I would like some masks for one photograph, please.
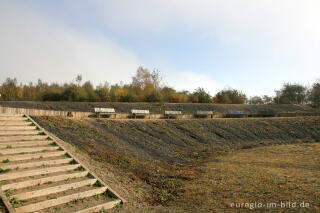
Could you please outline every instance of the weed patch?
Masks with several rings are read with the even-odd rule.
[[[0,173],[6,173],[10,171],[10,169],[4,169],[0,167]]]
[[[3,163],[9,163],[11,161],[8,159],[6,159],[1,162]]]

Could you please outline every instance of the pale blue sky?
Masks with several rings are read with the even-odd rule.
[[[179,90],[184,89],[192,91],[199,86],[204,88],[212,94],[228,86],[240,89],[249,95],[273,95],[273,91],[280,88],[283,82],[298,82],[304,84],[310,84],[320,77],[320,0],[204,0],[200,1],[190,0],[144,0],[86,1],[82,0],[50,1],[31,0],[27,1],[0,0],[0,71],[0,82],[4,81],[6,77],[16,77],[23,82],[35,81],[39,78],[51,82],[63,82],[72,80],[78,73],[82,74],[85,80],[90,80],[95,84],[106,82],[115,83],[120,81],[129,82],[136,69],[140,65],[161,71],[167,84]]]

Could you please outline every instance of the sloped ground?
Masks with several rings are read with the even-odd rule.
[[[308,106],[300,105],[291,105],[287,104],[273,105],[258,105],[236,104],[222,104],[186,103],[182,104],[168,103],[138,103],[96,102],[45,102],[23,101],[0,101],[0,105],[6,107],[29,108],[39,109],[54,110],[73,111],[94,112],[94,107],[106,107],[115,108],[116,112],[129,113],[131,109],[149,109],[151,113],[163,113],[164,110],[180,110],[186,113],[194,113],[198,110],[206,111],[211,110],[220,113],[257,113],[261,114],[266,113],[284,113],[289,112],[293,113],[298,112],[320,112],[319,109],[315,109]]]
[[[178,212],[193,211],[198,206],[199,212],[207,212],[208,210],[225,208],[227,202],[222,195],[219,197],[223,189],[222,185],[224,180],[233,184],[227,189],[229,200],[241,198],[230,194],[237,193],[251,181],[250,177],[258,178],[263,175],[270,176],[275,175],[275,179],[269,181],[270,187],[277,187],[278,181],[282,181],[283,176],[276,170],[271,170],[267,173],[260,168],[249,169],[255,167],[254,156],[251,162],[244,162],[245,166],[241,166],[239,172],[234,165],[233,176],[224,175],[228,171],[227,164],[219,164],[221,156],[226,155],[224,159],[229,159],[229,154],[246,153],[256,152],[254,150],[265,150],[264,145],[285,144],[300,144],[304,142],[315,142],[320,141],[320,117],[314,117],[239,119],[189,120],[159,120],[155,121],[145,120],[124,120],[120,121],[100,119],[75,120],[52,117],[35,117],[36,121],[48,130],[67,142],[75,146],[77,150],[88,157],[88,162],[100,176],[109,180],[108,184],[122,195],[129,200],[129,204],[124,205],[120,211],[127,212],[135,212],[138,207],[140,212]],[[266,161],[262,166],[268,168],[276,165],[271,162],[273,156],[277,155],[277,159],[286,158],[293,163],[279,165],[285,169],[289,166],[295,167],[297,162],[295,159],[296,155],[290,152],[282,155],[281,146],[272,146],[280,149],[277,154],[267,155],[272,149],[256,153],[255,158],[260,158]],[[265,182],[265,188],[261,187],[262,196],[252,189],[248,191],[247,195],[253,194],[245,199],[249,200],[256,196],[267,199],[278,194],[282,196],[281,190],[274,191],[270,189],[267,196],[263,195],[269,186]],[[314,200],[318,199],[300,188],[291,189],[306,198]],[[303,146],[301,146],[301,153],[306,156],[305,161],[312,157],[316,154],[309,152],[303,153]],[[296,167],[308,171],[300,161]],[[288,191],[283,193],[284,198],[292,198]],[[231,181],[238,178],[242,181],[236,183]],[[314,161],[306,162],[307,164],[315,165]],[[221,170],[209,170],[219,166]],[[213,187],[220,190],[213,192]],[[299,184],[304,180],[298,179]],[[216,179],[210,183],[209,179]],[[311,182],[306,184],[310,186]]]
[[[118,121],[114,120],[98,119],[75,120],[58,118],[44,117],[37,119],[42,125],[50,131],[80,147],[86,148],[90,147],[95,150],[103,149],[107,152],[118,153],[120,154],[126,151],[128,155],[146,160],[161,160],[165,162],[185,163],[192,162],[201,157],[206,157],[218,151],[243,148],[247,148],[269,144],[292,143],[296,140],[309,141],[320,141],[320,117],[277,118],[259,119],[226,119],[204,120],[159,120],[155,121],[143,120],[126,120]]]

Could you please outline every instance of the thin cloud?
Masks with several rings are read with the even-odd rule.
[[[69,81],[75,77],[79,73],[83,74],[84,80],[91,80],[96,84],[106,81],[113,83],[121,81],[129,81],[130,77],[141,63],[134,52],[124,49],[111,40],[102,35],[90,35],[70,29],[60,23],[55,22],[39,15],[34,11],[30,11],[30,8],[9,5],[0,8],[0,47],[1,45],[0,56],[2,60],[0,64],[0,78],[4,80],[8,76],[13,77],[17,77],[19,81],[27,82],[34,81],[39,78],[50,82],[54,81],[58,82]]]
[[[122,80],[129,81],[139,64],[157,68],[166,75],[171,86],[180,89],[185,84],[188,90],[201,86],[213,93],[228,85],[242,90],[250,95],[261,94],[273,95],[273,90],[279,88],[284,81],[298,81],[302,83],[310,83],[319,77],[320,63],[320,26],[318,22],[320,18],[320,0],[266,0],[262,1],[252,0],[205,0],[201,1],[187,0],[158,0],[88,1],[79,0],[75,6],[73,1],[59,2],[63,11],[47,13],[40,6],[9,3],[0,8],[0,44],[2,48],[0,54],[2,58],[0,78],[3,79],[8,76],[17,76],[20,80],[33,81],[39,77],[60,82],[62,78],[69,80],[78,73],[82,73],[85,79],[93,80],[97,84],[106,80],[112,83]],[[193,63],[188,67],[189,61],[186,60],[185,65],[181,66],[173,54],[169,54],[164,51],[158,53],[154,43],[158,42],[165,45],[171,35],[181,35],[181,40],[176,55],[185,50],[182,42],[192,42],[192,36],[203,38],[203,44],[216,44],[205,59],[194,55]],[[81,22],[94,16],[95,26],[90,26],[92,30],[84,29]],[[137,50],[139,45],[152,46],[146,51]],[[206,64],[207,69],[196,70],[197,64]],[[183,80],[177,82],[173,76],[185,76]],[[188,32],[189,40],[184,41],[184,32]],[[217,59],[214,64],[207,62],[212,58]],[[176,48],[172,42],[168,51]],[[121,35],[124,40],[118,39],[116,35]],[[151,39],[156,33],[157,39]],[[68,24],[63,23],[68,18]],[[214,49],[217,45],[220,50]],[[183,61],[183,57],[177,59]],[[135,39],[140,39],[138,43]]]
[[[228,49],[225,60],[218,69],[213,67],[214,72],[210,73],[202,70],[201,74],[215,77],[217,73],[225,73],[226,78],[214,79],[222,84],[227,84],[228,78],[232,77],[244,91],[252,91],[257,94],[264,92],[271,95],[274,89],[281,86],[282,82],[291,81],[311,82],[319,78],[320,62],[320,26],[318,22],[320,18],[320,1],[316,0],[267,0],[263,1],[251,0],[205,0],[201,1],[187,0],[179,0],[173,1],[167,0],[157,1],[139,0],[135,1],[126,0],[122,1],[94,1],[101,18],[109,28],[123,32],[128,31],[134,33],[144,32],[145,34],[154,33],[165,35],[172,34],[176,31],[183,29],[196,36],[201,35],[209,42],[213,40]],[[167,58],[167,64],[175,65],[174,59]],[[195,74],[199,74],[197,70],[189,70]],[[205,60],[198,63],[206,63]],[[179,70],[178,66],[173,69]]]

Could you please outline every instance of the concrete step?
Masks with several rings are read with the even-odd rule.
[[[15,142],[0,142],[0,149],[7,148],[8,146],[14,148],[25,147],[42,146],[52,144],[53,142],[49,140],[45,140],[43,141],[31,141]]]
[[[31,122],[23,121],[13,121],[7,120],[9,121],[0,121],[0,126],[30,126],[31,124]]]
[[[46,165],[47,166],[52,165],[56,165],[69,163],[74,159],[72,158],[67,158],[63,159],[52,160],[40,161],[27,163],[17,164],[12,164],[0,163],[0,167],[3,169],[11,169],[20,168],[18,169],[24,168],[28,168],[40,166]]]
[[[14,121],[26,121],[29,119],[25,117],[20,116],[22,117],[18,116],[0,116],[0,121],[9,121],[7,120]]]
[[[102,204],[92,207],[85,209],[75,212],[76,213],[87,213],[98,212],[103,209],[106,210],[111,209],[122,202],[121,201],[120,199],[112,201]]]
[[[17,208],[15,210],[16,213],[24,213],[35,212],[44,209],[62,204],[67,203],[76,199],[90,197],[95,195],[104,193],[107,189],[107,187],[102,187],[83,192],[73,194],[61,197],[56,198],[58,199],[53,199],[31,204]]]
[[[20,114],[16,113],[18,114],[12,113],[0,113],[0,117],[23,117],[23,114]]]
[[[89,185],[92,185],[98,180],[94,179],[87,179],[89,180],[85,180],[68,184],[58,185],[59,186],[50,187],[38,190],[26,192],[18,194],[13,195],[13,197],[15,197],[21,200],[24,200],[33,198],[47,195],[61,192],[69,190],[78,188]]]
[[[59,172],[73,170],[81,166],[80,164],[71,164],[73,165],[68,165],[56,167],[52,167],[46,168],[29,170],[20,172],[9,172],[5,174],[0,175],[0,181],[7,180],[15,179],[20,178],[31,176],[41,175],[46,174],[57,172]]]
[[[11,131],[7,130],[0,130],[0,136],[10,136],[25,135],[38,135],[42,132],[41,131],[31,130],[13,131],[15,130]]]
[[[63,150],[59,150],[60,146],[46,135],[42,135],[40,130],[31,123],[37,124],[29,117],[22,117],[22,115],[0,115],[0,167],[4,170],[10,170],[0,174],[1,190],[16,190],[23,189],[19,192],[13,191],[11,198],[16,198],[20,200],[29,200],[27,204],[22,202],[20,207],[12,210],[12,205],[5,199],[3,194],[1,194],[5,204],[11,212],[34,212],[67,203],[80,198],[92,197],[94,195],[103,193],[109,188],[100,180],[104,187],[86,187],[89,185],[93,185],[99,178],[85,169],[80,169],[81,165],[80,163],[73,164],[73,158]],[[120,199],[108,202],[102,204],[81,210],[77,213],[100,211],[102,209],[108,209],[112,208],[123,201],[121,197],[117,195]],[[48,195],[59,195],[56,199],[48,199]],[[55,185],[47,185],[48,182],[53,182]],[[24,160],[32,160],[25,163]],[[76,179],[69,182],[68,179]],[[29,190],[33,186],[37,188]]]
[[[0,143],[3,142],[8,142],[12,141],[13,142],[22,141],[39,140],[44,140],[48,138],[48,136],[44,135],[29,135],[25,136],[1,136],[0,139]]]
[[[9,131],[16,130],[35,130],[38,128],[35,126],[30,126],[32,125],[26,126],[21,126],[17,125],[19,126],[15,126],[11,125],[13,126],[0,126],[0,131],[9,130]]]
[[[14,190],[15,189],[19,189],[33,186],[40,185],[44,184],[48,182],[56,182],[74,178],[79,178],[87,176],[89,174],[88,171],[85,171],[81,172],[75,173],[60,175],[43,178],[32,180],[25,181],[2,185],[1,189],[4,191],[8,189]]]
[[[50,157],[55,157],[64,155],[67,152],[63,151],[56,151],[54,152],[47,152],[41,153],[27,154],[9,155],[4,156],[0,156],[0,161],[2,161],[8,159],[10,161],[16,161],[25,160],[36,159]]]
[[[0,154],[4,155],[9,154],[15,154],[24,153],[37,152],[52,151],[60,149],[60,147],[58,146],[40,146],[36,147],[20,148],[10,148],[0,149]]]

